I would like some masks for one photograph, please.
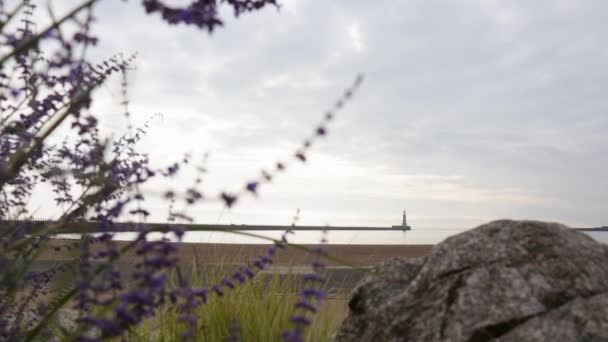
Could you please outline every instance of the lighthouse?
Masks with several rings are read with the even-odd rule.
[[[391,227],[396,228],[400,228],[401,230],[406,231],[411,230],[411,228],[408,224],[407,226],[407,215],[405,210],[403,211],[402,220],[402,224],[400,225],[395,225]]]

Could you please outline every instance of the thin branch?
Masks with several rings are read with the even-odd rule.
[[[18,45],[8,54],[4,56],[0,59],[0,69],[4,64],[4,63],[16,55],[20,54],[29,50],[35,47],[45,34],[50,31],[57,28],[65,22],[73,17],[77,14],[82,10],[90,6],[98,0],[89,0],[81,5],[75,8],[58,21],[55,22],[47,28],[40,33],[32,36],[26,39]]]
[[[44,141],[68,116],[72,111],[82,104],[83,101],[88,97],[90,93],[101,82],[96,82],[83,91],[76,94],[73,98],[69,100],[69,107],[57,117],[55,121],[50,124],[48,128],[39,135],[34,138],[30,146],[23,147],[11,157],[5,170],[0,170],[0,189],[9,181],[15,177],[19,172],[21,168],[29,159],[42,145]]]
[[[0,23],[0,33],[6,25],[13,19],[25,4],[27,2],[23,1],[17,5],[14,10],[10,13],[5,21],[1,22]]]

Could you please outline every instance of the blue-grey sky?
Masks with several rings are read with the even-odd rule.
[[[288,224],[296,208],[301,208],[301,224],[362,225],[399,225],[401,211],[406,208],[413,228],[468,228],[499,218],[552,220],[575,226],[608,225],[608,140],[608,46],[607,1],[542,1],[322,1],[284,0],[281,11],[270,8],[234,20],[230,11],[224,11],[227,26],[210,35],[190,27],[168,27],[156,16],[145,16],[138,1],[123,2],[106,0],[99,3],[97,31],[102,39],[93,57],[101,59],[117,52],[138,52],[136,67],[129,79],[132,111],[135,123],[142,123],[156,111],[164,116],[154,121],[140,148],[149,152],[153,165],[164,165],[188,152],[197,157],[208,151],[210,156],[203,192],[211,196],[222,190],[235,190],[277,160],[289,157],[360,71],[366,76],[363,86],[330,128],[328,137],[313,147],[307,164],[294,167],[272,184],[261,189],[259,199],[247,198],[221,217],[221,223]],[[118,134],[125,125],[120,111],[118,79],[97,93],[96,110],[107,132]],[[215,223],[222,206],[216,201],[188,209],[200,223]],[[145,190],[152,197],[168,187],[185,188],[192,178],[188,173],[170,183],[152,182]],[[153,221],[164,220],[167,205],[153,198]]]

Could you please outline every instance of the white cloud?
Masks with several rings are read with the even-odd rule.
[[[367,73],[362,89],[329,128],[329,137],[314,147],[307,164],[292,169],[263,191],[261,200],[248,199],[231,213],[233,221],[255,223],[283,223],[298,206],[308,213],[309,224],[392,224],[406,206],[416,227],[472,226],[492,218],[542,218],[580,225],[607,225],[608,181],[604,175],[608,162],[608,148],[605,137],[608,126],[608,102],[603,91],[608,87],[608,63],[603,42],[608,30],[604,15],[608,7],[605,1],[513,2],[475,1],[443,2],[441,10],[429,2],[359,1],[337,2],[287,1],[281,12],[270,9],[226,21],[228,25],[211,36],[190,28],[166,27],[158,18],[145,16],[139,2],[100,2],[99,29],[102,34],[99,57],[119,51],[139,51],[138,69],[131,77],[132,110],[141,118],[158,111],[165,113],[164,123],[152,127],[150,138],[141,147],[164,162],[183,152],[213,152],[207,191],[239,187],[262,168],[287,155],[311,132],[325,111],[360,70]],[[112,130],[120,127],[118,102],[105,97],[96,106]],[[219,209],[215,203],[195,210],[200,221],[214,220]]]
[[[357,23],[353,23],[348,26],[348,28],[347,32],[353,47],[357,52],[361,52],[365,50],[365,45],[363,41],[360,29],[358,24]]]

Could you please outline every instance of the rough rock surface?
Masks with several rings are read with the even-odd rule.
[[[559,224],[530,221],[499,220],[483,225],[475,229],[449,238],[434,247],[430,256],[422,259],[396,259],[379,266],[356,287],[349,303],[350,312],[336,337],[337,341],[608,341],[608,247],[583,234]]]

